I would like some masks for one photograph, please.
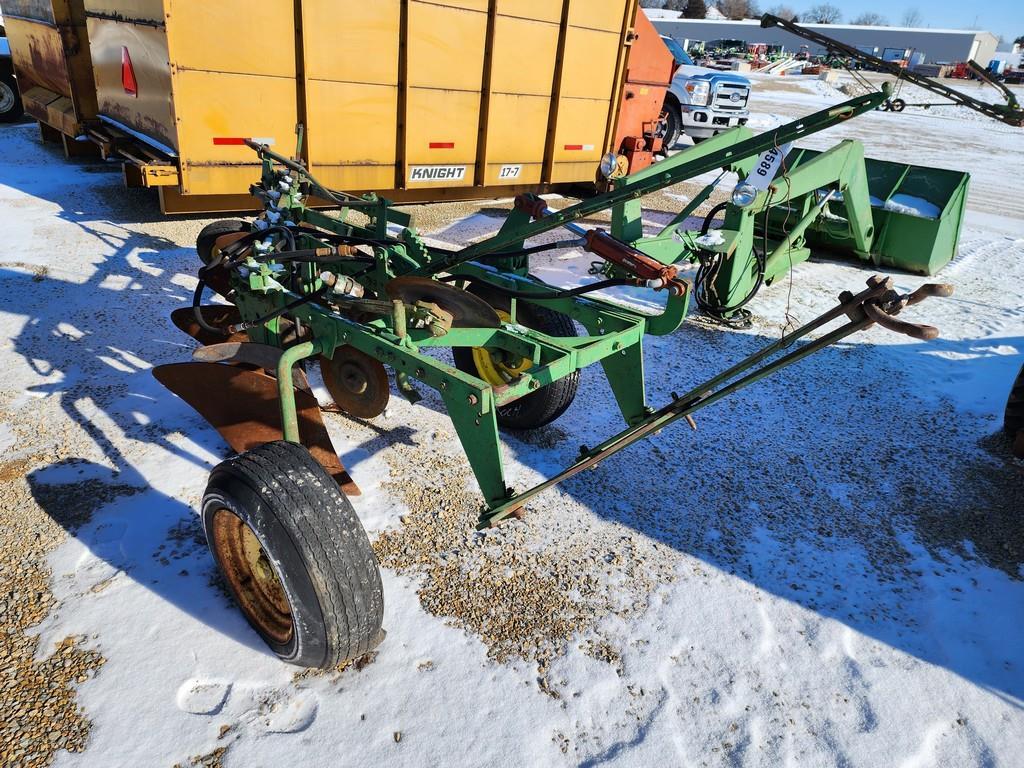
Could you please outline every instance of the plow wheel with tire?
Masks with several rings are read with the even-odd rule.
[[[369,652],[381,639],[383,592],[376,559],[364,530],[351,505],[331,477],[303,446],[283,441],[267,443],[221,463],[212,471],[201,506],[202,527],[231,593],[251,625],[282,660],[302,666],[329,667]]]
[[[579,370],[506,405],[497,407],[497,420],[499,425],[509,430],[531,430],[547,425],[561,416],[573,402],[579,386]],[[499,349],[455,347],[452,351],[455,363],[460,370],[477,376],[495,387],[505,386],[514,381],[531,367],[531,361]],[[577,333],[574,323],[568,316],[534,304],[518,302],[516,322],[524,326],[553,337],[575,337]],[[511,302],[505,295],[470,286],[469,291],[483,299],[494,308],[502,322],[509,322]]]

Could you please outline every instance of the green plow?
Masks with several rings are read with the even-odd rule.
[[[157,367],[153,374],[212,423],[239,454],[213,469],[200,514],[215,557],[246,617],[283,659],[308,666],[327,666],[364,653],[381,639],[382,603],[376,560],[347,497],[359,492],[335,451],[306,375],[317,364],[336,411],[369,420],[385,411],[392,388],[414,404],[425,386],[436,391],[447,412],[481,491],[480,528],[517,516],[543,491],[709,405],[872,324],[927,340],[938,335],[933,327],[904,322],[895,315],[929,296],[949,296],[951,286],[927,285],[909,295],[897,294],[890,279],[871,277],[865,291],[841,294],[834,309],[659,408],[647,402],[643,339],[676,331],[685,319],[692,300],[728,319],[742,309],[745,295],[806,254],[811,237],[827,237],[821,220],[829,205],[838,205],[850,224],[848,249],[870,258],[888,214],[885,238],[895,253],[905,239],[891,211],[876,212],[869,195],[914,190],[909,170],[890,185],[872,184],[859,143],[846,142],[818,156],[804,155],[785,174],[785,193],[778,178],[721,206],[725,224],[715,239],[685,226],[699,199],[654,237],[643,233],[640,203],[642,196],[705,172],[733,169],[748,177],[770,152],[875,108],[887,97],[881,92],[846,101],[755,137],[743,128],[718,136],[629,178],[611,179],[611,190],[556,212],[537,196],[522,194],[496,235],[459,249],[430,245],[412,228],[409,217],[375,195],[357,197],[325,188],[297,161],[250,142],[263,161],[262,179],[251,188],[265,210],[250,223],[216,222],[201,233],[196,246],[203,264],[191,307],[176,310],[174,323],[202,343],[189,362]],[[614,395],[625,429],[588,449],[567,469],[533,488],[516,490],[505,481],[500,430],[534,430],[555,421],[574,401],[581,369],[599,363]],[[565,247],[583,248],[605,266],[595,282],[572,289],[550,285],[530,275],[531,255]],[[661,312],[650,315],[607,301],[597,291],[616,286],[639,287],[664,298]],[[611,209],[611,231],[580,226],[581,219]],[[228,304],[203,305],[207,290],[219,294]],[[793,227],[772,223],[786,205]],[[564,239],[535,239],[554,230],[567,231]],[[683,277],[695,263],[700,267],[695,282]],[[311,207],[326,202],[336,208],[328,213]],[[770,237],[757,227],[780,230]]]
[[[243,332],[256,346],[282,350],[278,361],[262,368],[277,377],[281,413],[275,422],[283,440],[303,442],[293,391],[295,365],[318,359],[341,411],[376,416],[384,365],[392,369],[398,391],[415,403],[420,385],[439,391],[486,500],[480,524],[489,524],[520,508],[531,492],[518,494],[504,481],[498,428],[536,429],[556,418],[572,400],[578,370],[600,362],[627,426],[644,426],[658,411],[647,403],[643,372],[642,337],[674,332],[685,319],[695,288],[680,270],[712,253],[724,258],[707,290],[725,297],[724,306],[754,282],[769,282],[808,254],[812,237],[874,260],[876,241],[887,243],[886,259],[905,265],[903,253],[888,254],[908,240],[906,217],[870,206],[869,190],[892,197],[902,190],[913,190],[922,170],[865,164],[859,142],[846,141],[826,153],[797,152],[792,167],[785,171],[785,197],[779,180],[744,205],[727,204],[720,244],[704,244],[700,232],[684,230],[685,211],[659,235],[645,238],[639,226],[641,196],[700,173],[727,167],[748,175],[761,154],[874,108],[885,98],[882,92],[857,98],[755,137],[743,127],[700,144],[632,177],[616,180],[612,190],[560,211],[551,211],[542,199],[523,194],[496,235],[458,250],[429,247],[409,225],[408,217],[372,195],[358,198],[322,188],[298,163],[254,144],[264,163],[263,180],[252,189],[268,208],[250,232],[231,235],[200,275],[234,304],[243,321],[214,331],[233,338]],[[604,279],[579,289],[560,289],[530,277],[529,254],[572,244],[600,257],[606,265]],[[652,316],[598,298],[595,289],[617,285],[644,287],[665,296],[664,310]],[[759,226],[777,229],[782,210],[794,223],[759,260],[751,257],[764,235]],[[609,207],[613,213],[611,232],[581,229],[575,222]],[[958,224],[966,179],[948,197],[944,221]],[[533,237],[567,226],[575,237],[535,246],[526,245]],[[828,207],[839,205],[847,218],[845,237],[832,227],[837,215],[823,216]],[[332,215],[306,206],[312,196],[336,203],[340,211]],[[428,352],[442,347],[453,350],[455,367]],[[194,309],[196,321],[205,326],[200,285]],[[235,343],[227,362],[242,362]],[[364,224],[351,222],[353,211],[363,214]],[[577,337],[573,322],[587,333]]]

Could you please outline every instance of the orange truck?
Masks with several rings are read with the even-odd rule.
[[[325,185],[353,192],[376,192],[398,202],[488,198],[593,181],[603,157],[620,174],[644,168],[661,148],[662,108],[674,61],[635,0],[371,0],[341,4],[327,0],[265,0],[256,12],[248,0],[202,3],[177,0],[0,0],[25,111],[38,121],[45,138],[61,141],[67,154],[91,152],[123,162],[127,185],[157,188],[165,213],[251,209],[248,185],[259,175],[257,159],[242,141],[258,138],[289,154],[295,151],[297,125],[302,125],[302,158]]]

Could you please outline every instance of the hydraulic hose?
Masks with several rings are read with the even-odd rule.
[[[498,286],[485,279],[469,275],[452,275],[441,279],[444,283],[462,280],[483,285],[497,293],[516,299],[554,299],[572,297],[616,286],[638,286],[643,282],[636,279],[622,278],[609,279],[588,284],[569,289],[560,289],[544,292],[518,291]]]
[[[765,256],[752,246],[751,248],[757,267],[755,282],[748,294],[740,301],[729,306],[710,299],[711,292],[724,260],[723,254],[706,251],[698,253],[700,264],[695,279],[695,296],[698,307],[710,317],[719,322],[730,325],[749,325],[749,314],[742,308],[753,299],[763,284],[766,267]],[[702,237],[710,232],[711,224],[717,214],[728,207],[729,202],[722,202],[713,207],[705,217],[700,230]],[[732,320],[727,314],[740,315],[736,320]],[[710,254],[703,257],[702,253]]]
[[[194,317],[198,325],[204,330],[211,333],[227,337],[231,334],[223,328],[218,328],[207,323],[202,316],[201,307],[201,303],[202,295],[206,286],[205,281],[200,277],[193,296],[192,306]]]

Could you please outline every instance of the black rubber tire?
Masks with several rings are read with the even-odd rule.
[[[496,410],[497,423],[505,429],[525,431],[545,426],[560,417],[573,402],[579,386],[580,373],[578,369],[569,375]],[[554,337],[577,336],[576,327],[568,316],[540,306],[519,302],[517,306],[517,323]],[[511,303],[508,297],[477,285],[471,285],[469,290],[482,298],[497,309],[508,312]],[[454,347],[452,351],[456,365],[461,371],[479,376],[470,347]]]
[[[691,141],[692,140],[694,145],[696,145],[705,140],[706,137],[691,137]]]
[[[1004,414],[1004,431],[1012,437],[1024,428],[1024,365],[1022,365],[1009,394]]]
[[[241,220],[228,219],[213,222],[204,227],[197,237],[196,242],[197,253],[203,265],[207,265],[213,260],[213,249],[216,241],[221,235],[252,231],[249,223]]]
[[[682,131],[682,120],[680,107],[673,97],[666,100],[664,106],[666,117],[666,123],[665,136],[663,142],[663,150],[666,152],[674,148],[680,139]]]
[[[16,79],[12,74],[5,72],[0,74],[0,88],[9,89],[8,97],[13,96],[13,101],[11,107],[0,113],[0,123],[6,123],[15,122],[21,119],[24,113],[24,110]]]
[[[340,491],[334,480],[303,446],[284,441],[270,442],[219,464],[212,472],[202,503],[201,522],[219,567],[223,569],[214,540],[213,518],[221,508],[233,513],[253,531],[274,567],[286,595],[293,622],[290,640],[277,643],[249,621],[281,660],[304,667],[328,668],[365,654],[379,642],[383,615],[383,593],[378,564],[367,536],[350,502]],[[242,603],[227,578],[228,587],[241,607]]]
[[[898,113],[902,112],[906,106],[906,103],[903,99],[898,98],[891,100],[890,107],[891,111]]]

